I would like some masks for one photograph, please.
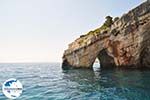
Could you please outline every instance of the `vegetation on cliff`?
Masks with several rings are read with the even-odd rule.
[[[142,68],[146,67],[150,68],[150,34],[149,36],[150,30],[150,2],[146,1],[137,7],[131,10],[130,11],[119,18],[117,17],[113,19],[111,16],[106,16],[106,20],[102,26],[93,31],[91,31],[83,36],[77,39],[69,45],[69,47],[65,52],[63,58],[63,65],[70,65],[75,68],[83,68],[81,67],[87,68],[91,68],[92,65],[96,58],[100,58],[100,65],[106,68],[110,66],[131,68]]]
[[[110,28],[113,23],[119,19],[119,17],[115,17],[113,21],[113,17],[109,16],[106,16],[105,19],[106,19],[104,23],[103,23],[101,27],[100,27],[85,34],[80,36],[80,38],[78,42],[78,44],[83,45],[85,45],[87,43],[88,39],[86,39],[90,36],[88,35],[92,35],[96,36],[102,33],[105,34],[103,33],[107,33],[107,32]]]
[[[113,22],[113,17],[109,16],[106,16],[105,18],[106,20],[101,27],[98,28],[94,30],[87,33],[87,35],[98,34],[102,33],[100,32],[105,30],[106,30],[106,29],[111,27],[111,26],[114,22],[115,21],[120,18],[116,17],[114,21]]]

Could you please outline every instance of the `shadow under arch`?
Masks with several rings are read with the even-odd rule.
[[[108,54],[106,49],[104,49],[100,51],[96,57],[93,63],[92,62],[92,67],[94,67],[95,62],[94,64],[95,60],[97,62],[96,58],[97,59],[99,60],[99,62],[100,69],[107,69],[116,67],[116,65],[114,59],[114,58],[109,55]]]

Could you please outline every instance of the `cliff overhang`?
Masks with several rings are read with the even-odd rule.
[[[66,69],[71,68],[92,68],[94,62],[97,57],[100,60],[100,64],[102,68],[116,67],[131,68],[141,68],[146,67],[150,68],[150,2],[146,1],[137,7],[133,9],[126,14],[125,14],[112,24],[110,28],[105,28],[107,29],[103,30],[97,34],[92,34],[84,35],[77,39],[69,45],[68,49],[64,51],[63,58],[62,68]]]

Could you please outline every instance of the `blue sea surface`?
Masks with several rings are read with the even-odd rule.
[[[59,63],[21,63],[19,64],[0,64],[0,88],[1,88],[4,81],[10,78],[15,78],[19,80],[23,85],[23,91],[22,95],[16,100],[150,100],[150,71],[148,70],[121,70],[117,69],[101,70],[99,68],[92,70],[86,69],[62,70],[61,68],[61,64]],[[8,100],[3,94],[1,89],[0,90],[0,100]]]

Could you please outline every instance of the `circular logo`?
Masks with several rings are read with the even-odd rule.
[[[2,90],[5,96],[11,99],[15,99],[19,97],[22,93],[23,87],[20,81],[16,79],[12,78],[7,80],[3,83]]]

